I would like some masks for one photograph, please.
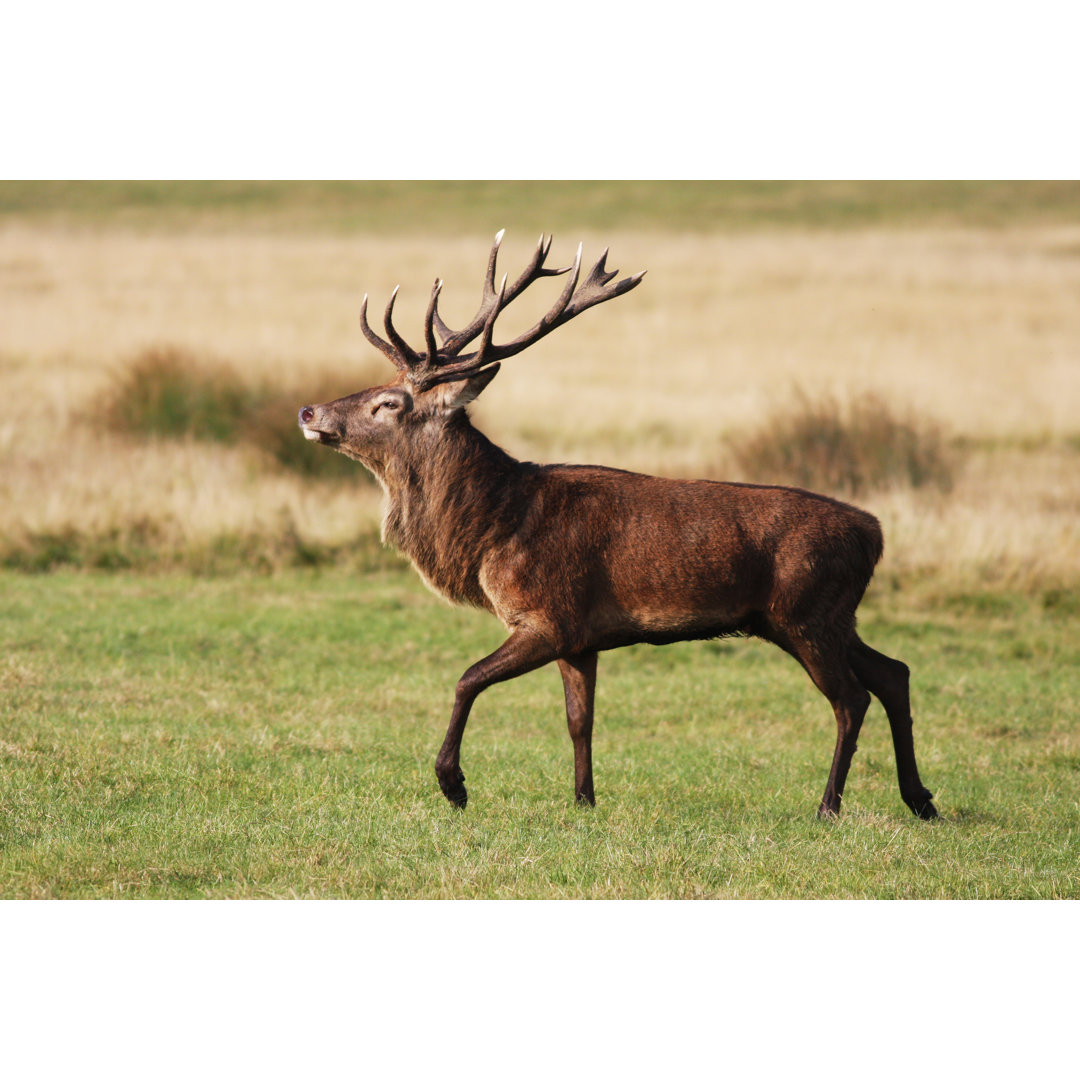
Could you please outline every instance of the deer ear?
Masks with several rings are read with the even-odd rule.
[[[476,374],[463,380],[444,384],[441,388],[442,392],[442,405],[448,411],[453,411],[464,407],[474,400],[488,385],[499,371],[500,365],[496,363]]]

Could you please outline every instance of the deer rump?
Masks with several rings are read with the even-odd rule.
[[[512,286],[494,283],[500,232],[489,257],[480,311],[460,332],[447,327],[436,310],[442,282],[436,279],[424,322],[425,351],[412,349],[392,324],[396,288],[383,316],[388,341],[370,330],[363,301],[360,324],[366,337],[399,369],[394,380],[335,401],[301,408],[298,421],[305,437],[356,458],[374,474],[386,492],[383,538],[401,548],[432,587],[453,601],[485,608],[500,618],[511,634],[496,651],[471,666],[458,681],[449,726],[434,767],[443,795],[460,808],[468,802],[459,750],[472,704],[483,689],[554,661],[562,674],[578,802],[594,804],[591,749],[597,652],[640,642],[657,644],[735,634],[764,637],[794,656],[832,706],[837,721],[837,743],[819,817],[836,816],[870,694],[880,698],[890,722],[902,799],[920,819],[938,815],[915,762],[907,665],[870,648],[857,636],[855,614],[883,548],[881,529],[873,515],[828,497],[792,488],[659,478],[594,466],[538,465],[516,461],[474,428],[465,409],[499,372],[500,363],[592,306],[622,295],[641,283],[642,273],[614,282],[617,272],[605,270],[606,250],[579,286],[581,246],[572,265],[558,270],[544,266],[552,239],[541,237],[533,258]],[[534,281],[559,274],[570,274],[556,305],[531,329],[506,344],[493,343],[497,315]],[[463,351],[479,337],[476,352]]]

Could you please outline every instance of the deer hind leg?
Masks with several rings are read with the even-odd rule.
[[[592,766],[592,736],[594,712],[594,700],[597,664],[597,652],[589,652],[558,661],[564,689],[568,727],[574,750],[576,799],[579,804],[595,806],[595,799]]]
[[[819,819],[838,817],[846,781],[862,724],[871,700],[870,695],[851,669],[843,647],[798,634],[774,632],[768,636],[798,659],[821,693],[828,699],[834,710],[838,731],[832,764],[825,791],[818,812]]]
[[[470,667],[458,682],[449,726],[442,746],[436,759],[435,770],[441,789],[446,797],[458,807],[464,808],[468,801],[464,775],[460,767],[460,748],[464,731],[473,702],[482,691],[492,684],[510,679],[542,666],[555,658],[555,651],[542,637],[527,629],[520,629],[515,631],[496,651]]]
[[[929,820],[938,816],[932,801],[932,793],[925,788],[920,779],[915,758],[909,688],[909,669],[904,663],[875,651],[856,636],[848,651],[849,663],[859,681],[882,702],[889,721],[896,759],[900,791],[903,801],[919,819]]]

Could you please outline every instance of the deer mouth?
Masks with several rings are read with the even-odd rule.
[[[334,445],[340,443],[341,437],[339,434],[312,428],[304,426],[302,430],[305,438],[310,441],[315,441],[325,445]]]

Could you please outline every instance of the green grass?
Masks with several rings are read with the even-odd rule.
[[[899,800],[885,718],[876,705],[867,718],[840,822],[821,824],[813,818],[831,757],[834,729],[830,710],[791,660],[759,642],[729,641],[622,650],[601,657],[595,753],[599,805],[592,812],[573,806],[571,757],[557,673],[549,668],[487,691],[477,703],[463,747],[471,804],[458,813],[440,796],[432,770],[459,672],[502,640],[498,623],[479,612],[446,608],[403,570],[360,575],[313,571],[214,578],[61,572],[42,576],[0,574],[0,897],[1080,897],[1080,733],[1080,625],[1076,608],[1060,598],[1003,595],[989,607],[975,596],[873,594],[864,607],[863,636],[912,665],[919,765],[944,817],[932,826],[913,819]]]
[[[351,233],[449,232],[485,235],[501,223],[513,223],[515,229],[558,230],[655,229],[701,231],[772,227],[839,228],[918,225],[990,225],[1080,221],[1080,182],[1070,181],[351,181],[329,182],[213,181],[0,181],[0,220],[27,219],[95,226],[176,227],[194,225],[317,229]]]

